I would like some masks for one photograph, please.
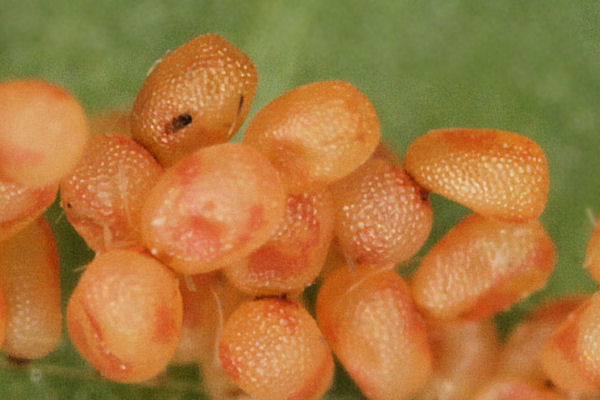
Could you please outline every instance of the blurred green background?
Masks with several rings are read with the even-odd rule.
[[[432,1],[428,0],[372,1],[325,0],[293,1],[192,1],[4,0],[0,5],[0,80],[37,77],[57,82],[72,91],[91,113],[131,105],[153,61],[197,35],[209,32],[221,34],[252,57],[260,73],[258,94],[252,107],[252,115],[273,98],[297,86],[314,80],[339,79],[349,80],[370,97],[378,111],[384,135],[402,154],[415,137],[435,128],[459,126],[502,129],[522,133],[539,142],[547,153],[551,171],[551,190],[548,205],[542,219],[558,247],[559,263],[547,288],[498,318],[503,330],[537,302],[563,292],[596,290],[596,286],[582,267],[586,245],[593,228],[587,210],[600,215],[600,76],[600,2],[593,0]],[[125,386],[102,381],[78,356],[65,337],[60,348],[47,359],[20,367],[0,359],[0,399],[203,399],[196,370],[177,367],[150,385]],[[93,257],[70,228],[56,205],[47,214],[59,233],[65,302],[80,272],[74,271]],[[461,208],[436,196],[435,201],[436,227],[427,248],[467,212]],[[348,399],[363,398],[342,372],[328,398]]]

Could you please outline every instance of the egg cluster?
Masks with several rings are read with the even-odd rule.
[[[38,359],[53,351],[61,336],[59,261],[53,234],[41,214],[54,201],[59,187],[65,216],[97,256],[84,270],[67,306],[66,321],[71,341],[84,358],[106,379],[126,383],[145,381],[161,373],[169,363],[197,363],[202,369],[204,388],[216,399],[320,399],[333,383],[335,356],[368,399],[592,399],[600,393],[600,295],[563,298],[542,307],[515,329],[505,344],[500,344],[491,318],[544,286],[553,270],[557,249],[538,219],[545,207],[550,182],[544,151],[532,140],[516,133],[485,129],[436,129],[416,139],[402,160],[381,137],[378,117],[369,99],[348,81],[328,81],[306,84],[276,98],[253,117],[240,143],[228,142],[246,120],[257,88],[258,74],[250,57],[218,35],[199,35],[157,62],[140,90],[131,111],[88,119],[76,100],[63,89],[43,81],[14,81],[0,84],[0,334],[6,354],[19,359]],[[429,193],[442,195],[474,211],[432,246],[411,278],[400,277],[395,267],[411,261],[429,237],[434,216]],[[594,276],[600,276],[600,228],[590,241],[587,264]],[[315,312],[308,312],[303,294],[306,287],[318,284]]]

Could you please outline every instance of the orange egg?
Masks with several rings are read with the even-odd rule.
[[[48,82],[33,80],[4,82],[0,84],[0,157],[0,180],[31,186],[43,186],[56,182],[77,164],[83,153],[89,134],[88,120],[82,108],[76,99],[64,89]]]
[[[279,298],[265,298],[241,304],[227,320],[219,342],[219,352],[222,365],[231,379],[252,397],[264,400],[295,399],[315,400],[321,398],[331,385],[334,369],[333,357],[314,320],[300,304]]]
[[[163,172],[162,168],[148,151],[129,137],[120,134],[110,135],[100,134],[92,137],[81,161],[73,171],[61,180],[61,204],[69,221],[90,247],[99,253],[112,248],[123,248],[141,244],[140,219],[141,210],[150,191]]]
[[[2,350],[12,357],[20,359],[38,359],[47,355],[57,347],[61,339],[62,321],[59,258],[53,232],[44,218],[40,217],[9,239],[0,242],[0,289],[3,293],[6,305],[6,337]]]
[[[331,186],[335,201],[336,220],[335,225],[335,232],[344,254],[356,262],[377,265],[397,264],[408,260],[421,248],[429,236],[433,223],[433,211],[427,193],[407,175],[402,168],[384,158],[374,157],[346,177]]]
[[[158,63],[146,79],[136,98],[131,117],[131,128],[133,137],[153,153],[163,166],[169,166],[198,148],[228,141],[242,125],[250,109],[257,86],[257,71],[251,59],[235,46],[216,34],[204,34],[194,39],[166,55]]]
[[[312,83],[299,87],[279,97],[263,108],[252,120],[244,136],[244,142],[254,146],[266,156],[280,173],[280,177],[288,190],[294,193],[317,190],[347,175],[368,159],[378,145],[380,137],[380,126],[374,107],[364,94],[351,84],[343,81],[325,81]]]
[[[516,222],[525,222],[536,218],[543,212],[547,199],[549,184],[549,171],[544,151],[532,140],[519,134],[498,130],[457,128],[434,130],[416,139],[409,148],[405,160],[407,171],[417,182],[428,190],[456,201],[470,208],[477,213],[503,221]]]

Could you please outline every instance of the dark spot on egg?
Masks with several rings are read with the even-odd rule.
[[[166,128],[166,132],[169,134],[175,133],[190,124],[193,120],[192,116],[188,113],[184,113],[174,118],[167,124]]]

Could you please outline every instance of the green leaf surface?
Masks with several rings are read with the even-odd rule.
[[[0,80],[37,77],[60,83],[79,97],[90,113],[131,105],[153,61],[197,35],[209,32],[221,34],[251,56],[260,72],[259,87],[251,115],[278,95],[307,82],[336,78],[351,81],[371,99],[378,111],[384,134],[402,154],[414,138],[433,128],[460,126],[502,129],[522,133],[536,140],[546,150],[551,170],[551,191],[542,221],[557,244],[559,259],[554,275],[546,288],[497,318],[506,331],[517,318],[544,298],[572,291],[594,292],[597,286],[582,267],[587,240],[594,228],[588,214],[600,214],[600,78],[600,1],[534,0],[463,1],[447,0],[353,1],[341,0],[273,1],[44,0],[4,0],[0,5]],[[80,358],[65,336],[61,347],[48,358],[22,367],[3,359],[0,368],[0,399],[204,399],[195,368],[176,368],[146,385],[120,385],[102,380]],[[77,269],[94,256],[70,227],[56,204],[47,214],[59,236],[65,304],[81,272]],[[434,198],[436,217],[434,232],[425,250],[467,212],[446,199]],[[362,395],[341,370],[328,399],[360,399]]]

